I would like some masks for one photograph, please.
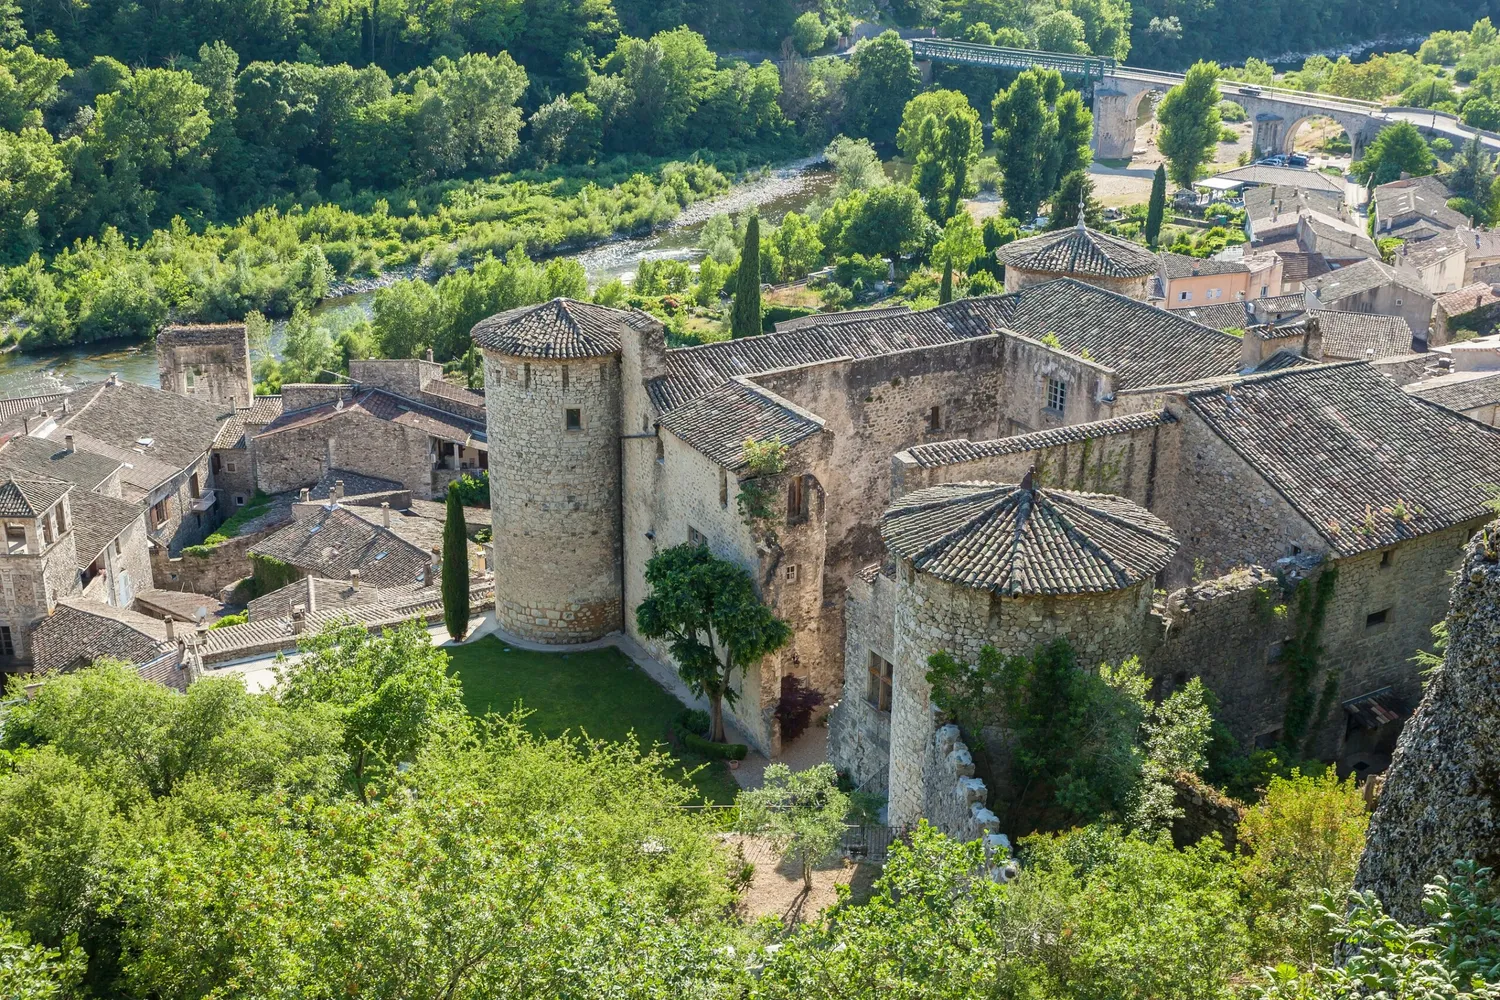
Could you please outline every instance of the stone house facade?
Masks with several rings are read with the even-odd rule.
[[[165,327],[157,334],[156,351],[161,389],[201,400],[228,411],[250,405],[254,392],[246,325],[241,323],[206,325],[174,325]]]

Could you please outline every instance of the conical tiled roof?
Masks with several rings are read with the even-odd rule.
[[[1023,270],[1061,275],[1118,278],[1141,277],[1155,273],[1159,264],[1156,255],[1143,246],[1081,226],[1077,226],[1016,241],[1001,247],[996,253],[1003,264]]]
[[[641,317],[637,314],[564,298],[556,298],[542,304],[509,310],[482,320],[472,328],[471,334],[478,346],[516,357],[565,360],[607,356],[620,351],[622,335]]]
[[[891,553],[910,560],[918,571],[957,584],[1008,596],[1101,593],[1123,589],[1153,575],[1165,566],[1179,545],[1169,526],[1129,500],[1114,496],[1034,488],[1029,474],[1021,486],[980,482],[947,484],[916,491],[901,498],[885,513],[880,530]]]

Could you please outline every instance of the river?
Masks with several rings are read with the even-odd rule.
[[[812,170],[812,159],[787,164],[734,187],[723,195],[687,206],[672,223],[648,236],[614,239],[568,256],[581,262],[593,286],[617,278],[629,282],[642,261],[668,258],[696,262],[706,253],[697,243],[705,223],[715,214],[757,207],[763,220],[776,225],[788,211],[800,211],[831,186],[832,174]],[[154,350],[150,343],[98,342],[80,347],[28,353],[12,352],[0,356],[0,397],[36,395],[107,378],[113,372],[130,381],[154,386],[159,383]],[[367,316],[372,309],[375,291],[365,290],[325,300],[314,311],[338,324],[339,314],[354,309]],[[279,349],[280,323],[269,346],[273,354]]]

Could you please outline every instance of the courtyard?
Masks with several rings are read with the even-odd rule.
[[[628,657],[614,647],[566,653],[526,651],[509,645],[491,635],[466,644],[447,648],[452,670],[463,686],[464,698],[471,713],[481,715],[491,712],[507,714],[519,706],[528,713],[524,723],[531,732],[553,738],[568,733],[606,741],[634,740],[645,749],[661,743],[684,767],[684,780],[690,783],[708,804],[732,805],[738,787],[724,761],[707,759],[675,744],[671,725],[684,706],[660,687]]]

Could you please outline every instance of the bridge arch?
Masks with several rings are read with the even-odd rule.
[[[1333,121],[1348,137],[1352,147],[1357,153],[1363,150],[1359,138],[1361,131],[1367,124],[1368,118],[1364,116],[1353,116],[1325,110],[1308,109],[1308,113],[1302,113],[1287,124],[1280,139],[1278,152],[1289,154],[1295,151],[1295,140],[1297,132],[1307,123],[1316,119],[1325,119]]]

